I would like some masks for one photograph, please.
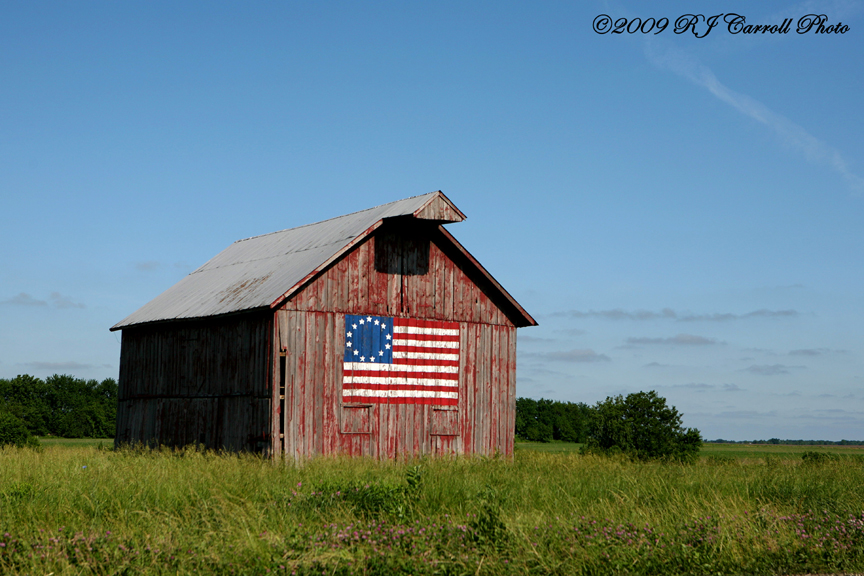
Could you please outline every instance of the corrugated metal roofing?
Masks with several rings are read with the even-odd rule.
[[[413,214],[437,198],[447,198],[439,191],[398,201],[317,223],[236,241],[209,261],[141,308],[111,328],[115,330],[142,323],[178,319],[198,318],[270,306],[275,301],[324,264],[331,260],[366,232],[386,218]]]

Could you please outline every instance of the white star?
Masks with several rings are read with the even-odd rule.
[[[367,316],[366,320],[369,322],[371,322],[372,321],[372,317],[371,316]]]
[[[390,349],[391,346],[388,342],[386,345],[385,343],[385,348],[388,349]]]
[[[359,322],[359,324],[363,325],[364,324],[364,320],[362,319],[360,319]]]
[[[352,332],[347,332],[346,335],[346,337],[352,337]]]
[[[384,352],[380,350],[379,351],[379,356],[383,356]]]
[[[375,357],[370,357],[370,361],[373,362],[375,362],[376,358],[375,360]]]
[[[346,343],[346,347],[352,347],[352,343],[353,342],[349,341]]]
[[[365,356],[361,356],[360,358],[361,362],[364,362],[365,360]]]
[[[357,324],[352,324],[353,329],[357,329]]]
[[[386,337],[387,340],[390,340],[391,339],[391,335],[387,334]]]
[[[359,355],[359,351],[358,350],[354,350],[353,353],[355,356],[358,355]]]
[[[386,325],[383,323],[382,322],[381,327],[382,331],[384,329],[386,329]]]
[[[379,320],[377,319],[375,319],[374,322],[375,325],[379,325]]]

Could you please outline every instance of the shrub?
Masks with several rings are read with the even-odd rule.
[[[637,459],[666,459],[687,462],[695,461],[701,446],[701,436],[696,428],[681,428],[681,416],[675,408],[666,405],[666,400],[653,391],[630,394],[626,398],[622,396],[610,397],[597,404],[593,411],[586,451],[612,454],[620,452]]]
[[[811,465],[819,465],[831,462],[835,462],[839,460],[839,456],[835,454],[823,452],[811,451],[807,451],[802,454],[802,460],[804,464]]]
[[[18,418],[12,414],[4,411],[0,411],[0,446],[9,445],[20,447],[40,448],[41,446],[36,438],[32,436],[24,423]]]

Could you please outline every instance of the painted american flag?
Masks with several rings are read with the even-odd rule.
[[[343,369],[343,402],[359,403],[458,405],[459,351],[459,323],[373,316],[345,315],[345,349]]]

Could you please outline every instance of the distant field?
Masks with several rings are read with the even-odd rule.
[[[816,445],[805,446],[791,445],[745,444],[723,444],[705,443],[702,448],[700,455],[704,457],[712,455],[724,456],[738,459],[757,458],[763,458],[767,456],[772,456],[780,458],[800,458],[803,452],[827,452],[839,455],[859,455],[864,456],[864,446]]]
[[[40,443],[46,447],[50,446],[67,447],[98,447],[101,445],[106,448],[113,448],[114,438],[104,438],[100,439],[88,438],[70,438],[48,437],[38,437]]]
[[[860,455],[864,458],[864,446],[849,446],[827,445],[809,446],[754,444],[725,444],[705,443],[700,452],[700,456],[704,458],[713,457],[722,457],[740,459],[774,457],[785,459],[800,459],[802,453],[810,451],[823,452],[828,452],[840,455]],[[560,442],[541,443],[537,442],[516,442],[515,447],[516,451],[528,451],[548,453],[577,453],[583,444]]]

